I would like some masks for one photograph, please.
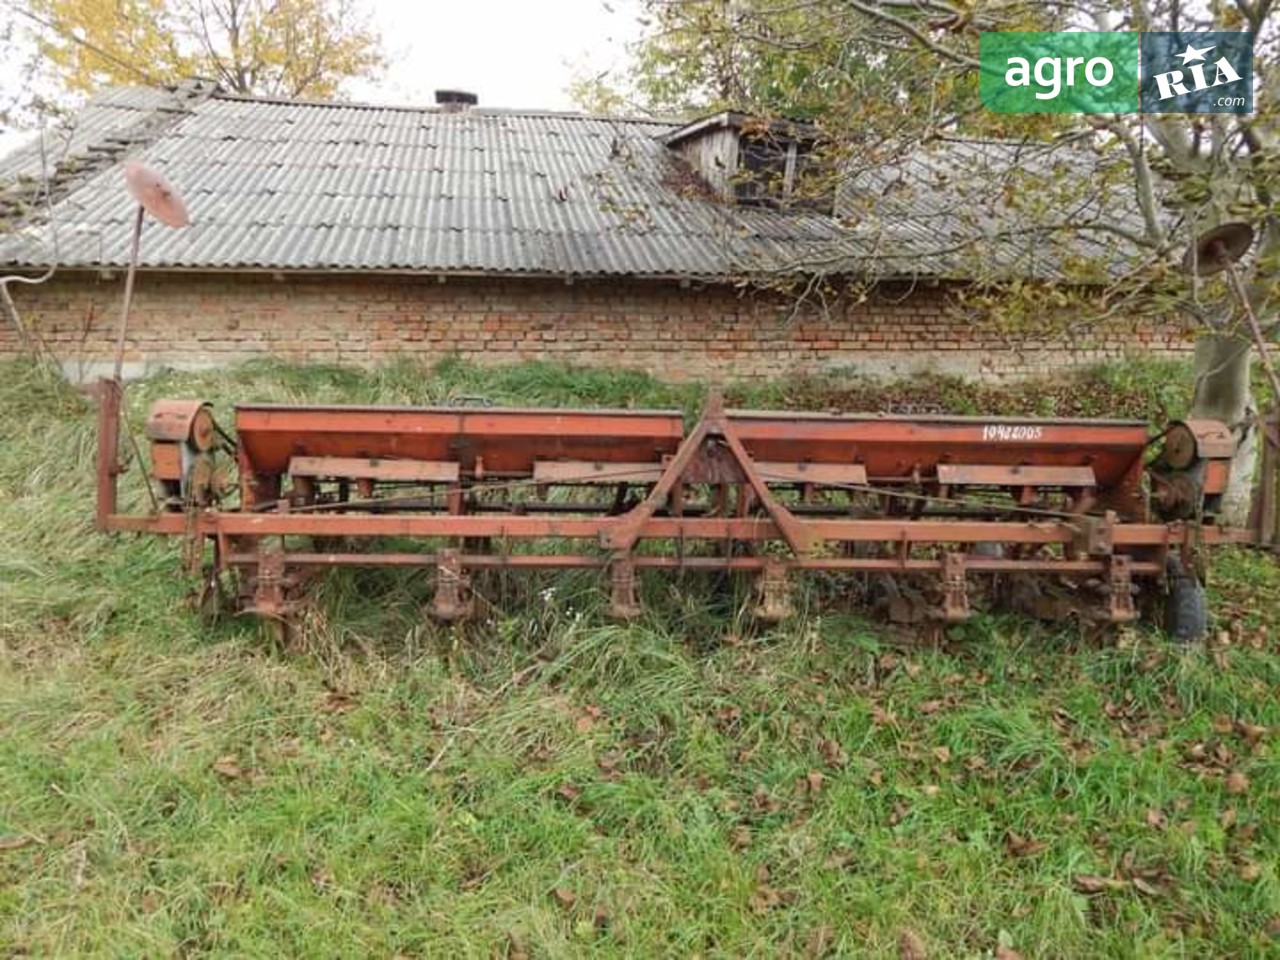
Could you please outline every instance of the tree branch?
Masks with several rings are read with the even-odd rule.
[[[912,38],[918,43],[942,57],[956,64],[977,69],[981,68],[980,61],[959,52],[933,39],[908,20],[887,12],[878,5],[866,3],[861,0],[840,0],[846,5],[858,11],[873,20],[892,27]]]
[[[1140,137],[1118,117],[1113,117],[1105,127],[1121,140],[1133,166],[1135,193],[1147,234],[1156,245],[1164,245],[1168,236],[1159,221],[1159,210],[1155,192],[1152,174]]]

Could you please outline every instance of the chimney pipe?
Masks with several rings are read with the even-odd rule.
[[[460,90],[435,90],[435,102],[447,112],[457,112],[465,110],[478,104],[478,96],[472,92]]]

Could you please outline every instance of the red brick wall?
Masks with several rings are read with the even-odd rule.
[[[161,366],[209,367],[268,355],[292,360],[370,364],[401,355],[428,362],[454,354],[485,364],[543,357],[575,364],[639,368],[668,379],[770,377],[842,366],[885,377],[932,370],[993,378],[1034,374],[1136,350],[1163,352],[1190,350],[1173,329],[1150,327],[1094,335],[1091,340],[1010,343],[1007,337],[953,314],[947,289],[927,286],[888,290],[864,303],[828,311],[808,310],[788,320],[789,304],[758,293],[648,281],[563,281],[347,276],[297,276],[279,280],[266,275],[143,274],[139,276],[126,358],[128,374]],[[112,357],[123,283],[119,274],[109,280],[90,273],[63,273],[41,287],[20,286],[13,292],[24,320],[74,376],[99,373]],[[0,324],[0,357],[19,349],[15,331]]]

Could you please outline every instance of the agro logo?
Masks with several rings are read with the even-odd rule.
[[[1134,33],[1066,32],[1008,32],[981,32],[979,92],[985,107],[999,113],[1126,113],[1138,110],[1138,35]]]
[[[1151,32],[1141,34],[1141,108],[1143,112],[1170,113],[1251,113],[1253,107],[1252,34],[1231,32]]]

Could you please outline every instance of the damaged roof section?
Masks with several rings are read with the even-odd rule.
[[[47,130],[0,159],[0,230],[13,229],[36,216],[47,202],[58,202],[98,172],[112,168],[131,153],[145,148],[213,91],[213,84],[195,81],[173,89],[138,87],[115,88],[94,99],[71,122]]]
[[[964,167],[1009,161],[984,148],[940,142],[925,156],[866,164],[843,187],[834,214],[738,205],[713,196],[668,142],[680,126],[656,121],[478,108],[443,110],[240,98],[195,83],[170,91],[127,88],[108,92],[88,104],[59,142],[47,142],[44,161],[61,157],[53,182],[51,219],[40,195],[41,156],[33,144],[0,160],[0,216],[8,216],[9,230],[0,230],[0,264],[38,269],[55,259],[67,268],[111,268],[125,265],[132,208],[118,166],[128,156],[161,170],[186,199],[193,225],[181,230],[146,229],[141,265],[152,269],[395,272],[399,273],[673,277],[719,281],[816,270],[879,277],[963,277],[972,250],[939,251],[939,238],[966,232],[978,243],[996,220],[957,214],[974,208],[972,197],[941,193],[929,180],[940,169],[953,185],[991,177]],[[1053,275],[1053,258],[1027,256],[1032,245],[1015,235],[987,251],[1011,274]]]

